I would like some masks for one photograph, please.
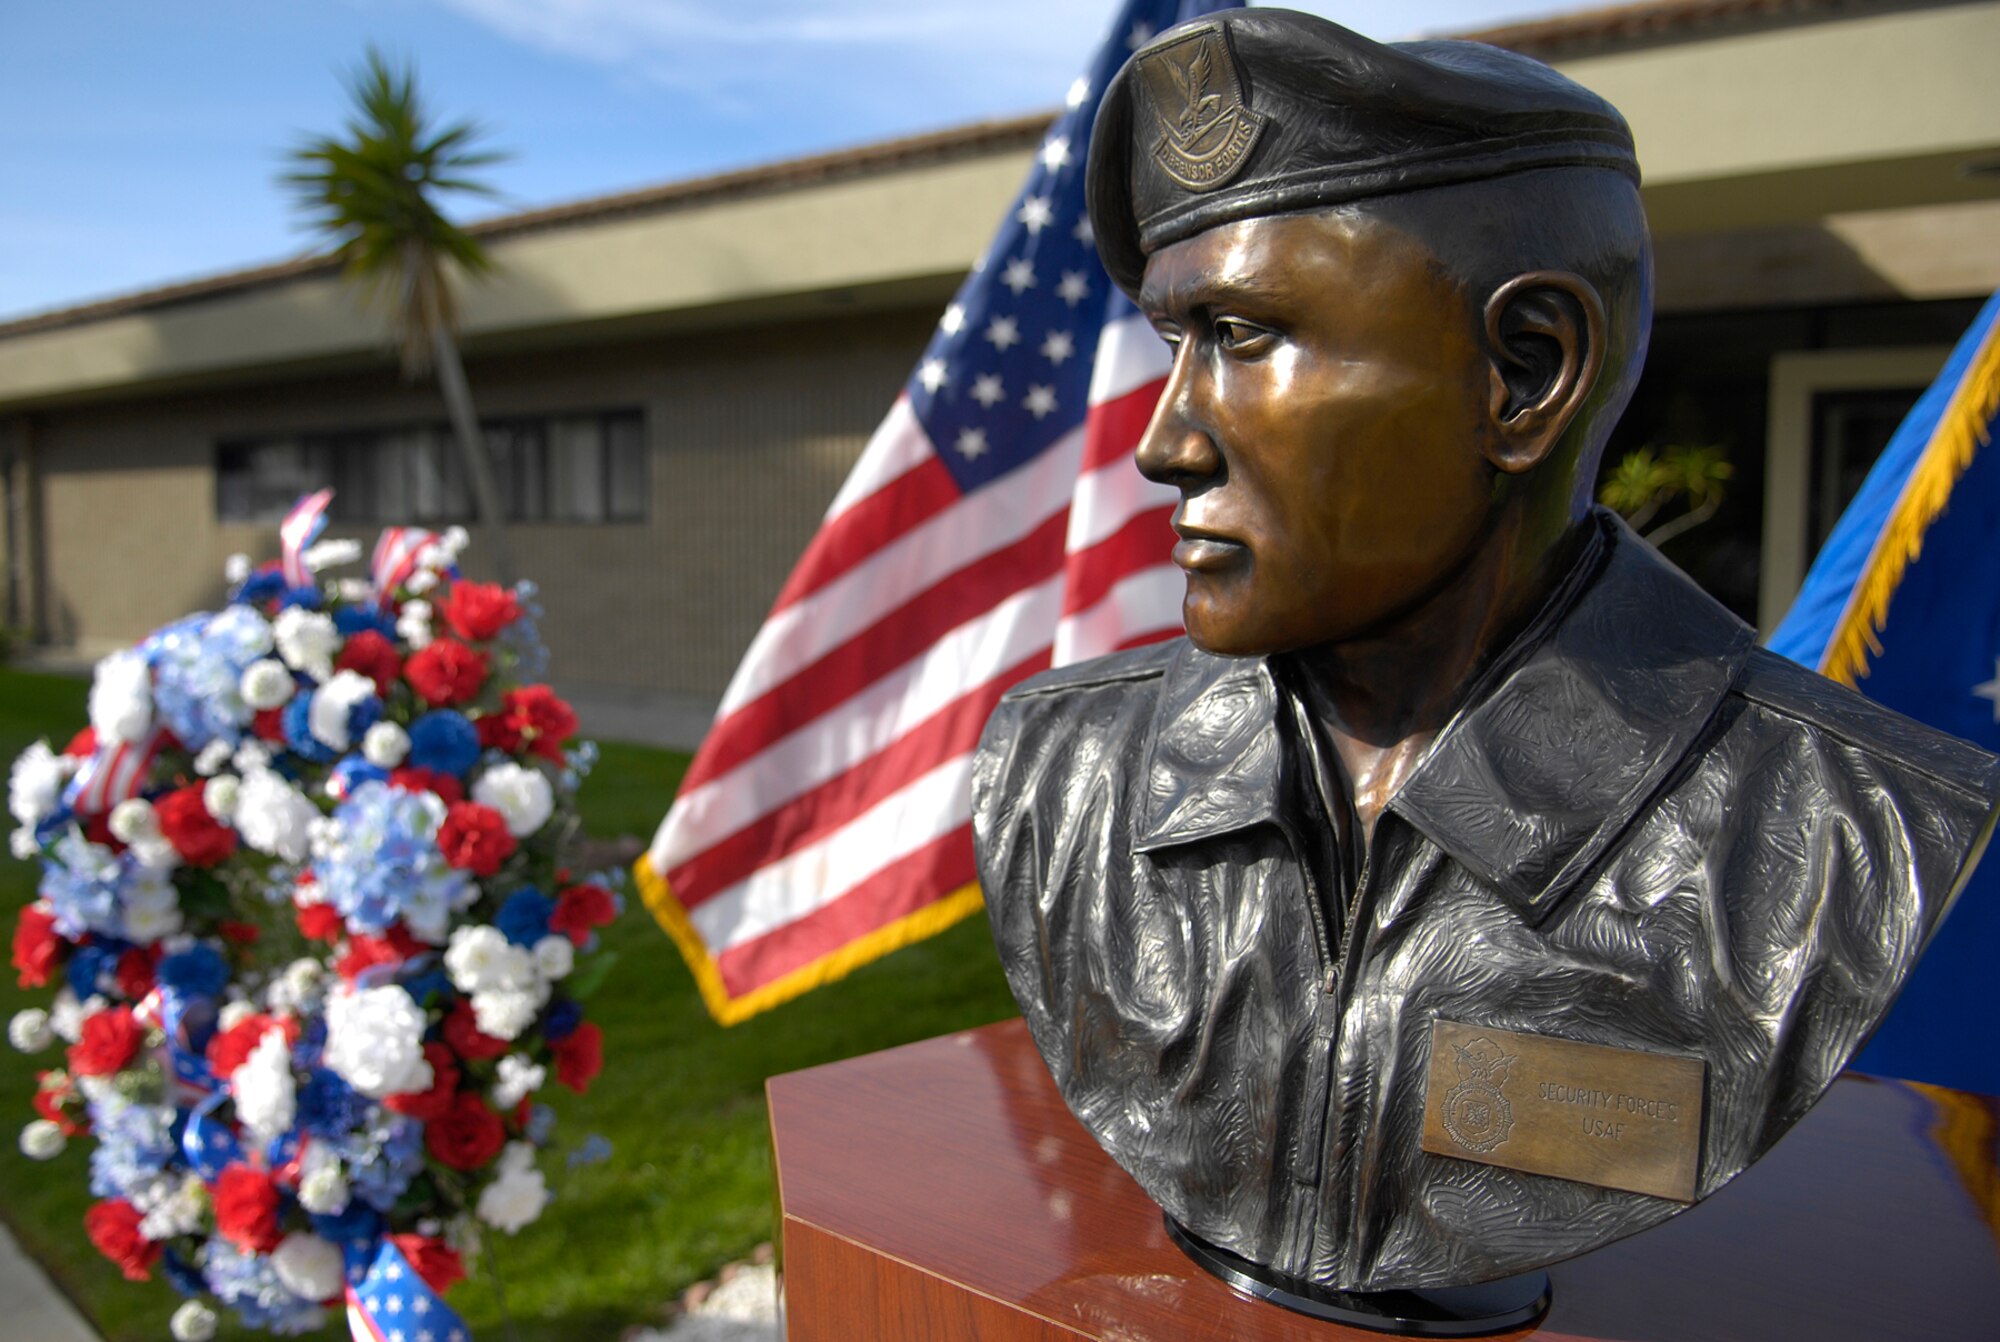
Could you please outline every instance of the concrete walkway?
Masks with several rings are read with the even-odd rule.
[[[4,1302],[6,1321],[1,1331],[10,1342],[100,1342],[99,1336],[46,1276],[38,1264],[26,1255],[5,1225],[0,1226],[0,1302]]]

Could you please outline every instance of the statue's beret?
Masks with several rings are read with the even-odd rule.
[[[1128,293],[1136,293],[1148,254],[1223,223],[1548,167],[1593,165],[1639,177],[1630,128],[1612,105],[1538,61],[1500,48],[1458,40],[1382,45],[1316,16],[1281,10],[1229,10],[1169,29],[1137,52],[1105,90],[1087,165],[1088,208],[1100,252],[1112,277]]]

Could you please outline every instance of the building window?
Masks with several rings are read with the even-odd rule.
[[[274,524],[303,493],[324,487],[336,489],[339,520],[358,523],[447,523],[473,520],[472,490],[447,426],[429,425],[317,432],[227,441],[217,447],[217,514],[222,521]],[[481,428],[506,516],[512,522],[643,522],[648,514],[649,475],[643,415],[635,410],[488,421]]]

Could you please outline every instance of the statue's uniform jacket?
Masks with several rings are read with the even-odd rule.
[[[1434,1018],[1705,1060],[1707,1120],[1697,1184],[1704,1197],[1766,1151],[1819,1097],[1892,1001],[1988,828],[1999,780],[1994,759],[1754,647],[1754,634],[1611,518],[1599,513],[1591,556],[1461,707],[1380,817],[1364,867],[1342,853],[1324,808],[1329,765],[1286,660],[1217,658],[1179,640],[1041,675],[1007,694],[985,731],[971,783],[980,868],[999,954],[1034,1039],[1072,1111],[1147,1193],[1196,1234],[1256,1262],[1339,1289],[1369,1290],[1481,1281],[1565,1257],[1658,1222],[1681,1204],[1424,1153],[1419,1144]]]

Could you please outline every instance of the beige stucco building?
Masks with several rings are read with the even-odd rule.
[[[541,584],[559,684],[691,725],[714,700],[821,514],[1021,180],[1048,119],[1031,116],[525,214],[481,225],[500,274],[463,298],[467,371],[507,473],[517,565]],[[1620,106],[1635,127],[1658,246],[1658,321],[1649,369],[1619,443],[1706,441],[1727,445],[1738,467],[1730,503],[1678,556],[1743,613],[1773,623],[1858,474],[2000,276],[2000,2],[1887,4],[1807,0],[1674,0],[1475,34],[1541,56]],[[426,448],[444,420],[434,389],[401,383],[379,328],[324,261],[302,260],[0,324],[0,467],[4,467],[5,621],[46,646],[91,655],[218,598],[227,554],[274,552],[273,509],[311,482],[337,482],[345,533],[367,538],[381,521],[451,518],[464,492]]]

